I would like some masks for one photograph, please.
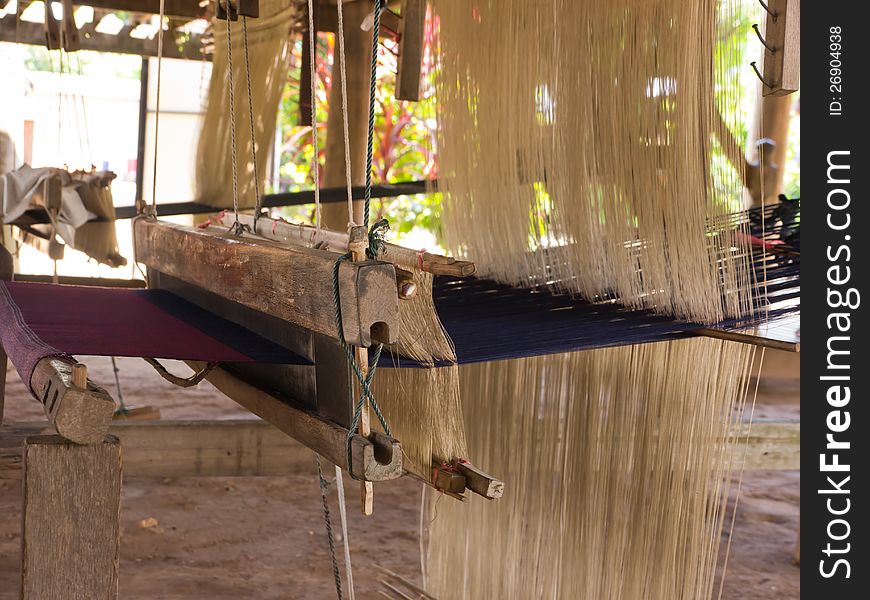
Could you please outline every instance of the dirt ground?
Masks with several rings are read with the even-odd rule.
[[[123,490],[120,595],[122,599],[322,599],[335,597],[321,502],[312,456],[312,474],[274,477],[146,479],[125,478]],[[752,472],[744,475],[722,598],[733,600],[799,599],[799,570],[792,558],[798,523],[799,472]],[[378,564],[417,584],[421,583],[419,534],[420,484],[407,479],[375,485],[375,515],[363,518],[349,501],[349,525],[357,599],[383,598]],[[206,383],[185,391],[167,384],[140,359],[119,359],[123,395],[129,406],[158,406],[164,419],[238,418],[251,416]],[[20,535],[20,482],[0,480],[0,600],[18,598]],[[769,351],[755,414],[760,417],[799,417],[796,358]],[[41,406],[31,399],[13,369],[8,374],[5,421],[44,421]],[[91,377],[114,394],[114,381],[109,358],[86,358]],[[358,497],[357,483],[345,482],[349,500]],[[337,505],[333,501],[333,516],[337,527]]]

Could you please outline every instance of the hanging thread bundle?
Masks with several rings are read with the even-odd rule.
[[[232,176],[233,170],[230,137],[234,129],[238,159],[236,169],[239,208],[254,208],[265,179],[267,161],[262,159],[270,154],[274,142],[279,104],[287,78],[294,34],[300,30],[298,1],[294,0],[260,0],[260,17],[247,22],[243,20],[231,23],[231,35],[227,36],[227,22],[214,18],[214,48],[204,116],[198,140],[195,167],[195,197],[197,201],[219,208],[233,208],[233,198],[226,193],[233,188]],[[229,68],[228,36],[231,41],[233,58],[232,72]],[[252,124],[248,104],[252,101],[254,105],[253,113],[256,117]],[[231,98],[237,104],[235,112],[229,110]],[[232,93],[227,93],[230,77],[233,85]],[[254,142],[259,160],[255,161]],[[250,134],[253,127],[254,141]],[[234,118],[234,126],[228,121]]]
[[[719,223],[742,197],[738,170],[720,167],[723,153],[714,135],[721,114],[731,115],[733,70],[723,68],[736,49],[720,40],[719,20],[730,26],[736,1],[702,0],[698,2],[626,0],[605,3],[588,1],[484,1],[469,3],[435,0],[432,8],[440,29],[440,68],[437,76],[439,172],[439,188],[444,191],[445,242],[453,254],[472,257],[481,274],[512,285],[528,286],[555,281],[566,291],[589,299],[616,298],[623,304],[709,324],[750,311],[752,276],[748,267],[749,249],[732,226]]]

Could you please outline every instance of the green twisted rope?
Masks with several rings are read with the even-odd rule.
[[[369,112],[366,169],[365,194],[364,201],[364,226],[368,227],[370,210],[372,177],[373,153],[373,141],[375,117],[377,71],[377,60],[379,47],[380,15],[384,7],[384,0],[375,0],[373,17],[371,66],[370,83]]]

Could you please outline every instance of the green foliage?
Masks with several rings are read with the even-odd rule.
[[[395,45],[388,40],[381,46],[378,69],[379,77],[376,92],[375,126],[373,144],[373,182],[404,182],[435,177],[435,103],[431,91],[416,103],[395,100],[395,78],[396,64]],[[290,73],[280,104],[278,123],[281,134],[279,180],[271,191],[295,191],[314,187],[313,169],[314,149],[310,123],[300,123],[300,88],[303,71],[309,65],[302,65],[302,41],[293,48]],[[373,201],[373,219],[388,218],[394,234],[410,233],[416,226],[434,232],[440,232],[440,194],[401,197]],[[335,45],[335,36],[321,34],[317,41],[316,81],[318,156],[319,165],[323,165],[330,92],[333,80],[331,74]],[[309,206],[284,209],[285,216],[295,220],[311,220],[313,209]]]

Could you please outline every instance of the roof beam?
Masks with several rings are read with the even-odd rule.
[[[157,57],[158,39],[138,39],[130,37],[132,26],[126,26],[116,35],[103,34],[95,31],[94,24],[88,24],[79,30],[79,49],[105,52]],[[41,24],[19,21],[17,26],[14,18],[2,18],[0,22],[0,41],[45,46],[45,34]],[[169,35],[164,41],[163,55],[166,58],[179,58],[201,60],[210,60],[210,58],[202,53],[198,35],[192,35],[180,48]]]

